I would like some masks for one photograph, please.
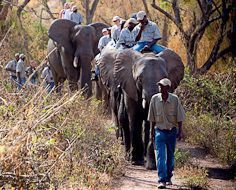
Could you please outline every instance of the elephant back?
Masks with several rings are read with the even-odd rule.
[[[157,54],[157,56],[163,58],[166,62],[167,70],[169,79],[171,80],[172,85],[171,90],[173,91],[177,88],[184,76],[184,65],[180,56],[172,50],[171,49],[167,49],[161,52],[162,53]]]
[[[98,62],[97,60],[100,70],[100,75],[102,84],[106,86],[108,88],[110,88],[115,85],[115,83],[113,73],[114,62],[116,58],[117,54],[117,50],[116,49],[104,48],[102,52],[99,59],[98,58]]]
[[[130,49],[126,49],[121,51],[117,54],[114,66],[114,77],[117,84],[121,84],[120,85],[122,88],[128,95],[130,97],[136,101],[138,101],[138,95],[136,89],[136,85],[133,77],[132,70],[133,65],[135,61],[136,60],[143,56],[141,53],[135,51]]]

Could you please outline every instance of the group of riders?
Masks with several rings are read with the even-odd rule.
[[[137,51],[141,52],[146,51],[150,51],[156,54],[159,53],[166,48],[160,45],[156,42],[161,39],[161,35],[160,30],[156,23],[149,20],[145,11],[140,11],[137,13],[133,13],[130,18],[126,21],[118,16],[113,16],[112,22],[115,24],[111,27],[102,29],[102,33],[103,35],[99,41],[98,48],[100,52],[108,45],[117,49],[122,49],[131,48]],[[83,24],[83,17],[78,11],[77,7],[72,3],[65,3],[63,10],[60,11],[59,18],[66,19],[76,22],[78,24]]]
[[[131,48],[137,51],[141,52],[145,52],[149,51],[158,54],[166,48],[156,43],[161,39],[161,34],[157,24],[149,20],[146,15],[145,11],[141,11],[133,15],[126,22],[118,16],[114,16],[112,20],[115,25],[109,28],[105,28],[102,30],[103,36],[99,41],[98,45],[98,49],[102,52],[103,49],[108,45],[117,49],[124,49]]]

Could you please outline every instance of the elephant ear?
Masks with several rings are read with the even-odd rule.
[[[117,56],[114,65],[114,73],[115,81],[119,84],[120,84],[123,90],[127,93],[129,97],[136,101],[138,101],[138,95],[135,81],[133,77],[132,70],[134,62],[139,58],[142,57],[142,54],[133,50],[129,49],[121,51]]]
[[[49,37],[56,42],[61,46],[65,48],[66,51],[73,54],[74,52],[74,50],[71,39],[71,33],[76,25],[76,23],[72,21],[65,19],[58,19],[54,21],[53,22],[50,27],[48,33]]]
[[[109,88],[112,88],[112,85],[115,86],[113,72],[114,62],[116,58],[117,54],[118,53],[116,49],[112,49],[108,47],[104,48],[100,57],[98,60],[98,64],[100,69],[100,75],[102,84]]]
[[[184,76],[184,65],[182,61],[182,60],[179,55],[174,52],[174,51],[170,49],[167,49],[161,52],[162,53],[157,54],[157,56],[163,58],[166,62],[167,70],[169,79],[171,80],[172,85],[171,90],[173,91],[177,88]]]
[[[92,26],[95,30],[95,34],[94,45],[94,53],[96,56],[99,52],[98,45],[99,40],[102,36],[102,30],[103,28],[107,28],[110,26],[103,23],[93,23],[88,26]]]

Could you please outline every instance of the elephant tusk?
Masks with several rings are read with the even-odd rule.
[[[73,65],[76,69],[78,66],[78,57],[74,57]]]
[[[145,110],[146,104],[146,100],[144,98],[142,101],[142,106]]]

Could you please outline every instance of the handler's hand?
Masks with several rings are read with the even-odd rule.
[[[179,142],[183,137],[182,131],[179,131],[177,135],[177,138]]]

